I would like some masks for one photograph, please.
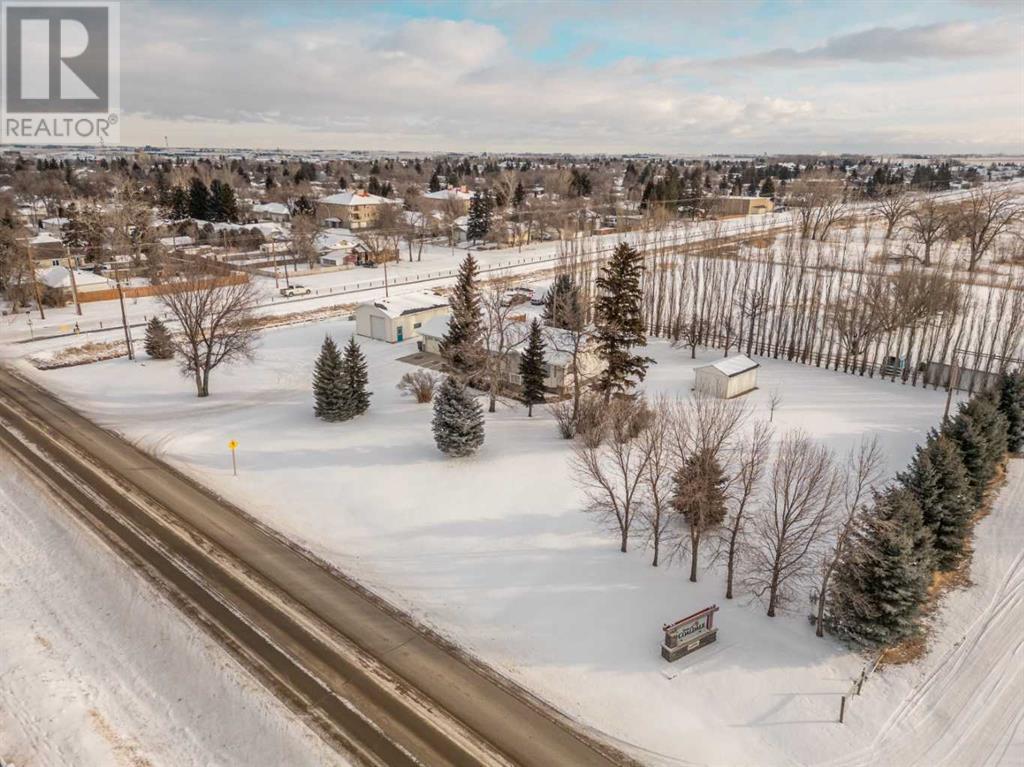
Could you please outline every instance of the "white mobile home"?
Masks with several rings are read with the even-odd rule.
[[[696,369],[695,391],[725,399],[730,399],[747,393],[757,388],[757,369],[761,366],[745,355],[736,355]]]
[[[431,318],[449,315],[449,302],[444,298],[428,293],[416,293],[373,300],[359,305],[356,309],[356,330],[359,335],[392,343],[401,342],[420,335],[419,330],[422,324]]]

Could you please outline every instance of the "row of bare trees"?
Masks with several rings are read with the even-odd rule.
[[[671,339],[696,355],[697,347],[708,346],[794,361],[864,375],[888,377],[914,384],[940,384],[929,363],[955,365],[963,349],[970,349],[986,373],[1000,373],[1007,361],[1020,356],[1024,334],[1024,275],[1018,267],[1001,277],[962,279],[949,268],[927,268],[915,262],[903,262],[894,269],[878,262],[866,238],[858,241],[850,229],[826,243],[812,243],[792,232],[773,243],[745,250],[736,258],[711,239],[702,254],[650,240],[646,251],[645,313],[650,333]]]
[[[603,408],[594,410],[573,445],[572,471],[586,498],[585,509],[617,536],[620,551],[626,552],[632,540],[650,548],[654,567],[666,560],[689,560],[689,580],[697,582],[702,566],[721,562],[726,599],[734,598],[740,586],[764,602],[768,616],[774,616],[781,605],[808,586],[815,594],[824,594],[863,504],[880,477],[881,454],[875,441],[865,441],[843,461],[800,430],[776,436],[769,422],[752,422],[752,411],[742,403],[695,395],[687,400],[618,398]],[[825,604],[821,598],[816,605],[819,620]]]

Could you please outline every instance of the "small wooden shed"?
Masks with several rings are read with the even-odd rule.
[[[719,398],[729,399],[740,396],[757,388],[757,369],[761,366],[745,355],[736,355],[696,369],[695,390]]]

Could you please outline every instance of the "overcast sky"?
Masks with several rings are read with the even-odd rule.
[[[122,142],[179,146],[411,150],[707,153],[711,152],[1024,153],[1024,2],[976,1],[889,2],[885,0],[671,2],[526,2],[434,3],[162,2],[121,3]]]

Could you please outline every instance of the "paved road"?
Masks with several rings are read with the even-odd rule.
[[[319,732],[364,763],[376,765],[611,765],[632,763],[625,756],[581,733],[571,722],[495,672],[467,658],[372,595],[166,465],[96,425],[38,387],[0,367],[0,464],[15,454],[63,495],[71,508],[97,528],[125,555],[171,592],[187,612],[204,625]]]

